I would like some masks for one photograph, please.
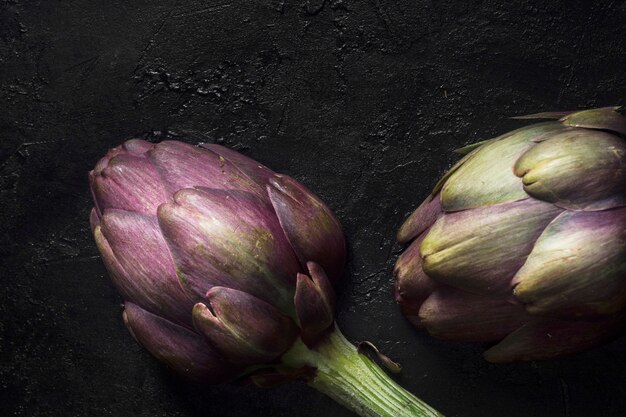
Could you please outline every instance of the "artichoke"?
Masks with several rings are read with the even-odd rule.
[[[113,149],[97,163],[89,177],[95,206],[91,213],[92,231],[106,268],[124,300],[124,321],[132,336],[155,357],[177,373],[194,380],[210,383],[246,380],[263,387],[293,380],[303,380],[363,416],[435,416],[439,414],[397,385],[369,359],[344,338],[334,323],[334,284],[340,279],[346,258],[346,246],[340,224],[327,206],[304,186],[288,176],[277,174],[264,166],[232,150],[213,144],[196,147],[177,141],[168,141],[157,144],[135,139]]]
[[[466,155],[443,176],[430,195],[407,219],[398,231],[397,238],[401,243],[410,243],[395,264],[395,297],[405,315],[415,326],[442,340],[483,342],[493,344],[483,355],[491,363],[546,359],[587,349],[613,339],[624,329],[626,310],[626,119],[612,107],[573,112],[543,113],[520,117],[524,119],[550,119],[462,149]]]

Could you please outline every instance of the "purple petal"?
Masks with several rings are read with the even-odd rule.
[[[125,298],[147,310],[180,324],[191,326],[191,311],[193,304],[183,291],[176,276],[175,267],[168,248],[159,230],[156,219],[150,216],[119,210],[110,209],[105,211],[100,226],[96,227],[95,237],[100,251],[116,285]]]
[[[294,322],[275,307],[245,292],[223,287],[214,287],[206,294],[211,308],[202,303],[197,303],[193,310],[193,319],[196,329],[205,336],[227,357],[237,363],[263,363],[275,359],[287,350],[293,343],[297,335],[298,330]]]
[[[270,178],[276,175],[273,171],[258,162],[231,149],[220,145],[214,144],[203,143],[198,146],[209,150],[229,161],[236,166],[253,180],[259,184],[267,184]]]
[[[397,234],[397,240],[401,243],[405,243],[413,239],[433,224],[441,213],[441,202],[439,194],[435,196],[430,196],[408,217],[400,228]]]
[[[155,215],[158,206],[164,202],[168,201],[168,195],[160,176],[154,166],[145,158],[125,153],[119,153],[108,161],[106,167],[102,168],[99,173],[95,169],[92,184],[92,191],[98,206],[101,211],[111,208],[138,212]]]
[[[282,228],[286,236],[302,265],[309,261],[319,263],[327,273],[332,282],[337,282],[343,271],[346,258],[346,247],[341,225],[332,212],[322,201],[303,185],[288,176],[280,175],[271,179],[270,184],[267,188],[271,201]]]
[[[545,228],[562,211],[554,205],[535,200],[522,200],[503,204],[443,214],[431,228],[422,243],[420,248],[424,261],[424,272],[436,281],[470,292],[478,294],[508,293],[511,289],[511,280],[530,252],[536,240]]]
[[[149,157],[155,164],[158,170],[169,185],[168,189],[172,194],[181,189],[201,186],[209,188],[231,190],[240,190],[250,192],[262,198],[267,199],[264,187],[256,182],[228,160],[214,152],[177,141],[165,141],[158,144],[148,153]]]
[[[400,256],[397,261],[394,268],[395,286],[395,300],[399,304],[404,315],[414,317],[413,321],[419,323],[418,315],[421,305],[429,296],[438,285],[423,271],[423,262],[419,250],[421,244],[427,232],[424,232],[415,240],[411,244]]]
[[[177,373],[183,376],[200,382],[215,383],[221,383],[226,382],[234,378],[241,369],[237,366],[228,362],[210,346],[206,342],[200,335],[187,329],[146,311],[132,303],[126,301],[123,317],[126,325],[134,338],[156,358]]]
[[[623,315],[611,316],[601,320],[592,321],[578,320],[537,319],[524,325],[509,335],[499,343],[484,353],[485,360],[496,363],[504,363],[518,361],[529,361],[550,359],[554,357],[586,350],[609,341],[614,338],[622,331],[625,321]]]
[[[300,269],[298,262],[282,231],[271,207],[251,194],[239,191],[225,191],[205,189],[184,189],[175,194],[175,203],[162,205],[159,210],[159,223],[176,262],[178,275],[183,285],[197,301],[204,298],[207,290],[216,285],[243,290],[277,306],[287,312],[293,311],[293,296],[295,289],[296,274]]]
[[[317,264],[312,261],[307,264],[310,276],[298,273],[297,278],[297,284],[294,300],[297,316],[301,330],[302,339],[308,346],[312,346],[332,325],[334,320],[335,294],[331,284],[322,268]]]
[[[422,304],[419,314],[422,324],[433,337],[444,340],[452,341],[479,342],[499,340],[528,321],[529,317],[523,306],[510,303],[500,297],[492,297],[472,294],[457,290],[449,289],[437,290]]]

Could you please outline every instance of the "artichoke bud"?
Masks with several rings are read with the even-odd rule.
[[[277,358],[293,344],[298,332],[297,327],[293,321],[274,306],[245,292],[223,287],[213,287],[207,294],[208,304],[198,303],[193,307],[192,315],[195,328],[202,334],[228,358],[237,363],[245,363],[249,364],[267,362]]]
[[[304,343],[309,347],[316,343],[327,330],[331,327],[334,322],[335,293],[330,282],[321,266],[313,262],[308,262],[307,265],[310,276],[298,272],[294,302],[297,316],[301,330],[301,336]]]
[[[345,242],[340,224],[328,207],[308,189],[290,177],[283,175],[277,175],[270,179],[267,190],[280,224],[303,268],[309,260],[320,264],[325,270],[332,282],[337,282],[341,274],[346,254]]]

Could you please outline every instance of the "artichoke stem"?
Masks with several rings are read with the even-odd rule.
[[[317,369],[315,377],[308,381],[309,385],[332,398],[339,403],[363,417],[442,417],[444,416],[402,388],[371,360],[366,356],[358,353],[356,347],[347,340],[335,325],[333,331],[313,349],[308,348],[299,338],[288,352],[283,355],[282,363],[294,368],[309,366]]]

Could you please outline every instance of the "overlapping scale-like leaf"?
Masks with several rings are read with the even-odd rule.
[[[297,327],[293,321],[272,305],[245,292],[223,287],[213,287],[207,294],[208,304],[198,303],[193,307],[193,320],[196,328],[201,333],[227,357],[237,363],[250,364],[271,361],[280,355],[291,346],[298,332]]]
[[[119,209],[154,215],[158,206],[163,202],[168,200],[168,194],[164,184],[157,170],[151,162],[143,156],[139,156],[121,151],[108,160],[106,165],[101,168],[90,173],[91,188],[100,213],[109,208]]]
[[[421,245],[421,254],[424,259],[423,268],[427,275],[439,282],[471,292],[479,294],[508,293],[511,288],[511,280],[517,271],[522,266],[534,243],[544,229],[561,211],[558,207],[541,201],[528,199],[445,214],[438,219],[429,231]]]
[[[529,316],[522,305],[512,303],[503,297],[486,296],[473,294],[449,288],[435,290],[422,305],[419,312],[420,321],[430,334],[442,340],[457,341],[472,341],[481,342],[498,341],[525,323]]]
[[[299,259],[303,269],[308,261],[312,261],[321,265],[333,282],[338,280],[342,272],[346,257],[346,248],[341,225],[332,212],[321,200],[305,187],[292,178],[281,174],[270,179],[267,189],[276,216],[288,240]]]
[[[160,227],[175,260],[178,276],[184,288],[188,290],[196,300],[201,300],[210,288],[217,285],[243,290],[277,306],[286,312],[292,312],[296,275],[300,268],[297,260],[270,205],[247,192],[197,188],[181,190],[174,195],[175,202],[160,206],[158,213]]]
[[[521,178],[526,192],[536,198],[554,203],[562,207],[578,210],[602,210],[613,207],[626,205],[626,140],[602,131],[587,129],[576,129],[563,131],[538,144],[519,158],[514,167],[515,174]]]
[[[203,337],[191,330],[171,322],[159,316],[153,314],[130,302],[126,302],[123,315],[125,324],[135,339],[143,346],[156,358],[178,374],[188,378],[207,383],[221,383],[232,379],[242,370],[239,366],[229,362],[206,342]]]
[[[521,183],[512,171],[512,167],[517,159],[530,148],[535,145],[534,139],[565,128],[559,123],[553,121],[519,129],[497,140],[492,141],[475,151],[467,161],[457,168],[444,183],[441,192],[441,203],[443,210],[448,212],[499,204],[527,198]]]
[[[515,296],[526,304],[528,311],[534,314],[567,317],[614,314],[623,309],[626,303],[626,207],[598,212],[565,212],[547,227],[538,240],[528,259],[514,278]]]
[[[257,182],[224,157],[212,151],[199,148],[179,141],[165,141],[156,145],[147,154],[158,170],[167,185],[169,192],[173,194],[181,189],[201,186],[209,188],[246,191],[254,194],[261,198],[267,198],[263,185]]]
[[[107,209],[99,225],[94,228],[95,239],[104,261],[116,285],[124,298],[155,314],[160,315],[174,322],[191,327],[189,312],[193,304],[182,289],[176,277],[175,266],[166,243],[161,234],[155,217],[121,210]]]

